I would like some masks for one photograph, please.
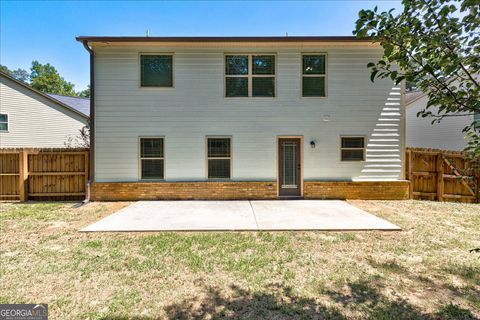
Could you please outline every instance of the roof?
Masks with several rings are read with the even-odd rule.
[[[33,88],[27,84],[16,79],[4,72],[0,71],[0,77],[3,77],[19,85],[24,87],[37,94],[63,107],[88,119],[89,117],[89,113],[85,113],[81,111],[80,111],[73,107],[49,95],[38,90]]]
[[[47,94],[51,97],[61,102],[82,113],[87,116],[89,116],[90,112],[90,99],[88,98],[76,97],[61,95],[55,94]]]
[[[75,40],[82,42],[372,42],[371,38],[359,38],[352,36],[230,36],[232,37],[226,36],[200,36],[196,37],[192,36],[162,37],[129,36],[128,36],[77,36]]]
[[[407,106],[412,103],[425,96],[427,94],[423,92],[417,90],[415,91],[411,91],[406,93],[405,98],[405,103]]]

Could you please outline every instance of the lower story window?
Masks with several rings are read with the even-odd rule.
[[[150,137],[148,138],[140,138],[140,151],[141,179],[157,179],[161,180],[164,179],[164,138],[156,138]]]
[[[207,161],[208,179],[231,179],[231,138],[226,138],[222,137],[220,138],[207,138]]]
[[[341,137],[341,161],[365,161],[365,137]]]

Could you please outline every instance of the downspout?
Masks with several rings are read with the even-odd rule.
[[[95,149],[95,90],[94,67],[94,51],[88,46],[88,42],[89,41],[85,40],[81,42],[90,55],[90,112],[89,123],[90,131],[89,129],[90,140],[89,161],[88,180],[86,197],[85,202],[89,202],[90,200],[92,183],[94,182],[95,162],[95,155],[94,157]]]

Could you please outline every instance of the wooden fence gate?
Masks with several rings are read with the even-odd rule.
[[[38,200],[83,200],[86,195],[88,176],[88,168],[89,150],[83,149],[0,149],[0,200],[15,200],[26,201],[27,199]]]
[[[408,148],[406,154],[406,165],[407,179],[410,180],[410,199],[421,199],[443,201],[474,202],[479,202],[479,189],[480,177],[478,165],[475,165],[466,159],[462,152],[456,152],[430,149]]]

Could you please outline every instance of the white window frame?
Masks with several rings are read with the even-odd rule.
[[[364,162],[366,159],[366,152],[367,140],[366,136],[362,135],[344,135],[340,136],[340,161],[345,163]],[[342,145],[342,139],[344,139],[345,138],[362,138],[363,140],[363,148],[343,148]],[[342,151],[344,150],[362,150],[362,160],[343,160],[342,155]]]
[[[259,52],[255,53],[224,53],[223,63],[224,83],[224,99],[247,99],[251,98],[256,99],[273,99],[277,98],[277,60],[277,54],[268,52],[263,53]],[[226,56],[248,56],[248,73],[244,75],[226,75]],[[228,97],[227,95],[226,78],[247,78],[248,95],[244,97]],[[274,78],[274,96],[272,97],[253,96],[253,78],[263,78]],[[263,74],[253,74],[253,56],[273,56],[275,60],[274,67],[274,74],[269,75]]]
[[[139,136],[138,139],[138,164],[139,162],[138,169],[138,179],[144,181],[164,181],[166,176],[166,151],[165,153],[166,147],[165,149],[166,140],[164,136]],[[152,160],[163,160],[163,178],[161,179],[153,179],[143,178],[142,175],[142,161],[143,159]],[[141,143],[142,139],[162,139],[163,141],[163,157],[142,157],[141,150]]]
[[[7,129],[5,130],[1,130],[0,128],[0,133],[8,133],[10,129],[10,118],[8,113],[0,113],[2,115],[6,115],[7,117],[7,121],[5,122],[2,121],[1,123],[6,123],[7,125]]]
[[[212,181],[222,181],[231,180],[233,176],[233,140],[232,136],[224,135],[219,136],[215,135],[207,135],[205,140],[205,144],[206,172],[206,179]],[[211,139],[229,139],[230,141],[230,157],[209,157],[208,152],[208,140]],[[226,159],[230,160],[230,177],[228,178],[209,178],[209,159],[223,160],[221,159],[226,160]]]
[[[173,52],[139,52],[138,55],[138,87],[143,90],[165,90],[174,89],[175,87],[175,56]],[[170,86],[142,86],[142,68],[141,57],[144,56],[149,56],[147,55],[154,56],[171,56],[172,58],[172,85]]]
[[[306,99],[324,99],[328,97],[328,54],[325,52],[304,52],[301,54],[300,67],[300,97]],[[324,77],[325,89],[325,95],[323,96],[304,96],[303,93],[303,81],[304,77]],[[306,56],[324,56],[325,58],[325,74],[304,74],[303,65],[303,57]]]

